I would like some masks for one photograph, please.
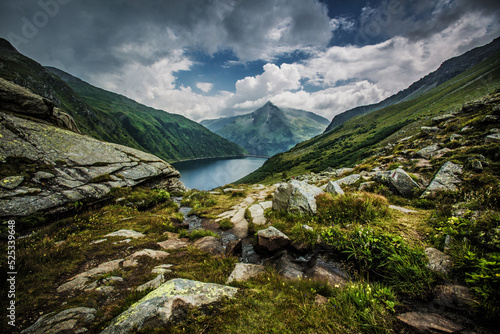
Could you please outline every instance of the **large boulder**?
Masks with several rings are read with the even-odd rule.
[[[158,326],[166,325],[172,318],[181,313],[188,307],[198,307],[216,302],[224,297],[233,298],[239,289],[212,283],[206,283],[184,279],[173,279],[166,282],[156,289],[134,304],[127,310],[112,320],[110,325],[101,332],[101,334],[123,334],[132,332],[133,330],[138,331],[150,324],[154,324]]]
[[[165,187],[170,191],[177,191],[185,189],[179,180],[180,174],[168,163],[153,155],[121,145],[105,142],[46,123],[20,117],[0,111],[0,161],[6,164],[16,164],[16,169],[21,170],[23,175],[5,175],[23,183],[8,182],[11,187],[0,187],[0,218],[26,216],[36,213],[59,213],[71,209],[71,203],[84,200],[95,201],[99,200],[109,193],[112,188],[128,186],[145,185],[156,187]]]
[[[337,182],[329,181],[327,185],[326,186],[325,191],[331,193],[335,195],[344,195],[344,192],[340,186]]]
[[[462,183],[458,175],[463,173],[463,166],[448,161],[441,167],[427,188],[421,196],[422,198],[433,196],[436,192],[441,191],[457,191],[457,184]]]
[[[410,197],[415,194],[416,191],[420,190],[420,187],[403,169],[399,168],[398,169],[382,172],[377,173],[374,178],[376,181],[386,185],[394,192],[399,194],[405,197]]]
[[[320,188],[301,181],[293,180],[287,183],[279,185],[274,193],[272,204],[273,210],[281,211],[298,212],[302,214],[315,214],[317,209],[315,197],[324,192]]]

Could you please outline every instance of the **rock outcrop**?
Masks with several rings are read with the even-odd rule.
[[[437,173],[432,181],[424,192],[421,197],[429,197],[433,195],[438,191],[455,191],[458,189],[456,185],[462,182],[461,181],[457,174],[463,174],[463,166],[456,164],[452,162],[448,161],[441,167]]]
[[[53,312],[45,315],[38,319],[36,323],[21,332],[23,334],[47,334],[70,333],[84,333],[88,331],[84,326],[89,324],[95,319],[96,309],[83,307],[76,307],[78,308],[73,308],[62,311],[56,314]]]
[[[317,209],[315,197],[324,192],[319,188],[308,184],[302,181],[293,180],[287,183],[279,185],[274,194],[272,205],[273,210],[280,211],[293,211],[305,214],[315,214]]]
[[[116,187],[143,185],[166,188],[170,191],[181,191],[186,189],[179,180],[180,173],[169,164],[153,155],[121,145],[105,142],[48,123],[45,116],[50,110],[50,102],[14,84],[2,82],[3,86],[0,92],[0,173],[2,173],[0,185],[0,217],[12,217],[27,216],[38,212],[45,213],[59,213],[71,209],[71,204],[79,201],[100,199]],[[13,90],[12,95],[8,95],[9,89]]]
[[[174,279],[166,282],[157,289],[151,292],[113,320],[110,325],[101,332],[101,334],[113,334],[128,333],[134,330],[140,330],[149,323],[162,324],[166,324],[177,314],[187,307],[194,306],[200,306],[216,302],[224,297],[233,297],[239,289],[222,285],[210,283],[205,283],[184,279]]]

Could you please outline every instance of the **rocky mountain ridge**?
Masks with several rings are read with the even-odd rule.
[[[415,98],[434,88],[460,74],[499,52],[500,52],[500,37],[488,44],[471,50],[459,56],[450,59],[443,62],[437,70],[430,73],[403,90],[378,103],[364,106],[360,106],[343,112],[335,116],[324,132],[326,133],[343,124],[350,119],[354,117],[363,115],[395,104]]]
[[[227,139],[236,143],[243,147],[250,153],[256,155],[271,156],[289,149],[299,142],[309,139],[321,133],[329,122],[325,118],[310,112],[289,108],[280,108],[268,101],[265,105],[251,113],[243,115],[217,119],[213,120],[204,120],[200,123],[211,130]]]

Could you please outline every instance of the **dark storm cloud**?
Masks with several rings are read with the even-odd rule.
[[[14,3],[0,5],[1,12],[0,35],[11,40],[20,51],[46,64],[58,65],[68,69],[73,67],[94,71],[116,71],[125,63],[132,61],[149,65],[179,49],[195,49],[211,54],[222,49],[232,49],[240,59],[245,61],[272,57],[280,52],[293,50],[309,45],[315,46],[327,44],[331,34],[328,28],[329,20],[325,8],[315,0],[306,1],[264,0],[257,1],[237,0],[214,0],[210,1],[188,0],[147,1],[49,0],[21,0]],[[55,15],[46,15],[49,19],[41,25],[36,14],[47,12],[46,8],[53,11]],[[26,24],[34,26],[36,34],[26,36]]]
[[[363,10],[358,23],[358,34],[356,42],[360,44],[367,44],[376,43],[391,37],[398,36],[405,37],[412,41],[425,40],[453,25],[459,22],[465,15],[476,14],[482,17],[486,16],[500,18],[500,4],[495,0],[421,0],[417,1],[411,0],[391,0],[383,1],[375,6],[368,4]]]

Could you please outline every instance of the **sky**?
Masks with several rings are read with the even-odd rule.
[[[500,3],[496,0],[391,0],[384,1],[330,0],[166,0],[146,1],[124,0],[0,0],[0,36],[10,41],[20,52],[44,65],[56,67],[99,87],[124,95],[146,105],[185,116],[195,121],[248,113],[270,101],[279,106],[312,111],[331,120],[337,114],[357,106],[378,102],[407,87],[427,74],[437,69],[443,61],[490,42],[500,36]]]

